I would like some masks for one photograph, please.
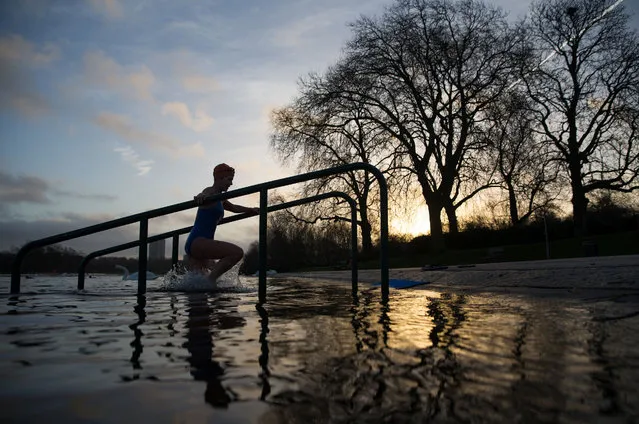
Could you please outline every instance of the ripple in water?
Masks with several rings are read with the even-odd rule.
[[[208,272],[205,274],[188,270],[181,264],[175,265],[170,271],[166,273],[162,282],[158,287],[158,291],[178,292],[252,292],[256,290],[255,285],[247,284],[243,283],[239,277],[239,270],[241,263],[238,264],[218,278],[216,288],[212,284],[207,278]]]

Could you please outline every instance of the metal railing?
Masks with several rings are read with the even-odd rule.
[[[266,295],[267,224],[268,190],[355,170],[369,171],[378,181],[380,193],[380,265],[382,301],[387,301],[389,292],[388,247],[388,188],[383,174],[375,167],[366,163],[353,163],[276,180],[210,196],[204,200],[209,201],[225,200],[260,192],[259,235],[259,266],[258,295],[260,302],[264,302]],[[31,250],[135,223],[139,223],[138,293],[146,292],[147,253],[148,233],[148,220],[154,218],[193,208],[199,205],[193,200],[180,203],[144,212],[30,242],[24,245],[17,253],[12,265],[11,285],[10,289],[12,294],[20,293],[21,272],[22,264],[25,257]]]
[[[333,191],[309,197],[276,205],[269,206],[266,212],[273,212],[301,205],[334,197],[338,197],[342,198],[349,203],[351,214],[351,249],[350,253],[352,290],[355,295],[358,289],[357,246],[358,248],[357,229],[357,205],[355,201],[345,193],[337,191]],[[83,258],[78,269],[78,282],[77,286],[78,290],[83,290],[85,286],[85,280],[86,268],[89,262],[98,257],[128,249],[137,247],[141,244],[139,240],[122,244],[90,253]],[[150,243],[171,237],[173,238],[172,253],[172,263],[175,267],[178,261],[178,255],[179,235],[186,234],[191,231],[192,226],[188,226],[183,228],[148,237],[147,243]],[[245,213],[223,218],[220,224],[229,223],[256,216],[253,214]]]

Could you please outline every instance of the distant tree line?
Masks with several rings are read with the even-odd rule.
[[[500,216],[502,223],[516,228],[571,204],[572,235],[585,237],[593,228],[589,220],[589,203],[608,192],[633,194],[639,187],[639,37],[629,26],[623,4],[610,0],[540,0],[532,3],[529,18],[510,24],[501,10],[479,0],[395,0],[378,17],[363,16],[351,24],[352,36],[339,60],[320,73],[313,73],[301,79],[297,98],[273,113],[271,145],[281,162],[304,172],[360,161],[375,165],[387,176],[393,209],[399,211],[417,198],[428,206],[431,242],[436,250],[445,248],[444,240],[460,232],[459,212],[473,202],[489,205],[486,212]],[[300,196],[335,190],[345,191],[357,200],[363,252],[371,252],[378,223],[378,189],[371,176],[359,171],[311,181],[303,186]],[[305,207],[297,216],[302,219],[348,217],[348,206],[337,201],[330,205]]]
[[[269,215],[268,228],[267,268],[282,272],[287,272],[314,268],[349,269],[350,241],[350,225],[341,220],[333,221],[319,220],[313,223],[301,220],[292,213],[282,211]],[[471,217],[460,222],[460,232],[444,234],[448,248],[458,250],[484,248],[508,245],[517,245],[544,242],[546,230],[554,241],[573,237],[573,221],[549,211],[545,214],[535,214],[525,224],[514,226],[505,224],[501,221],[480,216]],[[597,235],[615,233],[639,232],[639,208],[631,206],[615,203],[610,195],[597,198],[590,204],[587,215],[590,234]],[[391,234],[389,238],[389,253],[391,257],[399,257],[409,254],[434,254],[429,235],[412,236],[400,234]],[[247,250],[239,272],[246,274],[254,274],[259,268],[259,245],[255,241]],[[361,250],[361,237],[359,258],[364,260],[377,259],[378,251],[378,240],[373,240],[370,251]],[[582,252],[574,252],[578,255]]]
[[[76,273],[84,256],[81,252],[62,245],[51,245],[30,252],[23,260],[22,273]],[[125,266],[131,273],[138,270],[138,258],[105,256],[96,258],[90,261],[86,269],[87,273],[121,274],[121,270],[117,269],[115,265]],[[149,259],[147,266],[149,270],[158,273],[164,273],[171,269],[171,259],[153,260]],[[0,252],[0,273],[10,273],[16,251]]]
[[[267,263],[269,268],[282,272],[287,272],[312,267],[323,267],[330,266],[345,267],[349,256],[350,248],[350,225],[342,221],[322,221],[318,223],[311,223],[298,220],[292,214],[285,212],[276,212],[268,215],[267,250],[268,254]],[[250,245],[245,254],[244,260],[239,271],[245,274],[253,274],[258,270],[259,262],[259,246],[257,241]]]

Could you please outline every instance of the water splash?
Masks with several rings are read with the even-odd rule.
[[[235,266],[218,278],[216,287],[207,279],[208,271],[205,273],[187,270],[181,263],[174,266],[170,271],[166,273],[162,281],[158,287],[159,291],[199,292],[252,292],[256,290],[255,285],[246,282],[242,282],[239,276],[239,270],[241,263],[236,264]]]

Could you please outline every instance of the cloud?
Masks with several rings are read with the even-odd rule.
[[[153,160],[141,160],[139,155],[134,149],[128,146],[114,148],[114,151],[120,153],[123,160],[129,163],[138,170],[138,176],[142,176],[147,174],[152,169],[151,166],[154,162]]]
[[[14,203],[29,203],[44,204],[51,203],[51,200],[47,197],[47,193],[49,186],[46,181],[38,177],[30,176],[13,176],[0,170],[0,201]]]
[[[118,0],[89,0],[89,2],[95,11],[100,14],[110,19],[117,19],[123,17],[123,7]]]
[[[209,71],[205,69],[207,66],[203,63],[201,55],[191,50],[181,49],[176,50],[172,50],[164,57],[170,64],[174,78],[178,80],[185,91],[192,93],[205,94],[209,94],[220,90],[220,84],[218,79],[211,76],[206,75]]]
[[[108,112],[101,112],[93,121],[102,128],[117,134],[121,138],[130,142],[142,144],[152,148],[162,148],[172,150],[179,148],[179,141],[165,135],[142,130],[136,127],[130,122],[128,118],[122,115]]]
[[[36,85],[32,74],[35,69],[46,67],[60,57],[60,50],[55,44],[47,43],[40,47],[26,40],[19,35],[12,34],[4,37],[0,37],[0,93],[0,111],[16,111],[24,116],[31,117],[46,114],[50,109],[49,102],[35,89]]]
[[[133,143],[144,145],[154,149],[161,150],[174,156],[192,156],[199,157],[204,156],[205,152],[201,144],[197,143],[189,145],[182,145],[180,141],[169,136],[140,129],[131,123],[128,118],[122,115],[106,112],[101,112],[93,121],[102,128],[115,134],[124,140]]]
[[[217,80],[213,78],[200,75],[185,75],[181,77],[181,81],[183,86],[187,91],[195,93],[209,93],[214,92],[219,90],[219,84]]]
[[[5,251],[16,247],[20,247],[31,241],[75,230],[117,218],[109,215],[94,216],[71,213],[52,218],[37,220],[0,220],[0,232],[3,236],[0,240],[0,250]],[[61,243],[82,252],[88,253],[138,239],[138,225],[129,225]],[[135,255],[135,251],[126,251],[119,255]]]
[[[188,145],[184,145],[175,151],[175,154],[179,157],[187,157],[202,158],[206,156],[206,152],[202,144],[198,142],[199,143],[195,143]]]
[[[90,84],[116,92],[127,97],[145,101],[153,101],[153,95],[152,90],[156,80],[155,76],[151,70],[145,65],[133,66],[126,67],[121,65],[101,51],[94,51],[84,54],[85,80]]]
[[[172,115],[178,118],[183,125],[197,132],[201,132],[206,130],[211,127],[214,121],[203,109],[197,109],[193,115],[187,105],[181,102],[168,102],[163,105],[162,110],[162,115]]]
[[[79,199],[112,201],[116,199],[115,196],[100,194],[87,194],[54,188],[45,180],[36,176],[21,175],[15,176],[0,170],[0,200],[3,204],[10,203],[23,203],[46,204],[52,203],[49,195],[75,198]]]
[[[31,83],[29,78],[19,72],[14,72],[9,65],[6,67],[0,64],[0,91],[2,94],[0,97],[0,111],[14,111],[23,116],[32,118],[48,114],[51,110],[50,102],[39,93],[33,90],[34,84]]]
[[[68,197],[85,200],[94,200],[113,201],[117,199],[117,196],[112,195],[100,194],[86,194],[80,193],[64,190],[53,189],[51,192],[56,195],[61,196]]]
[[[0,61],[8,63],[18,63],[30,67],[40,67],[48,65],[60,57],[60,51],[59,47],[51,43],[47,43],[40,47],[26,40],[22,36],[15,34],[11,34],[0,38]]]

